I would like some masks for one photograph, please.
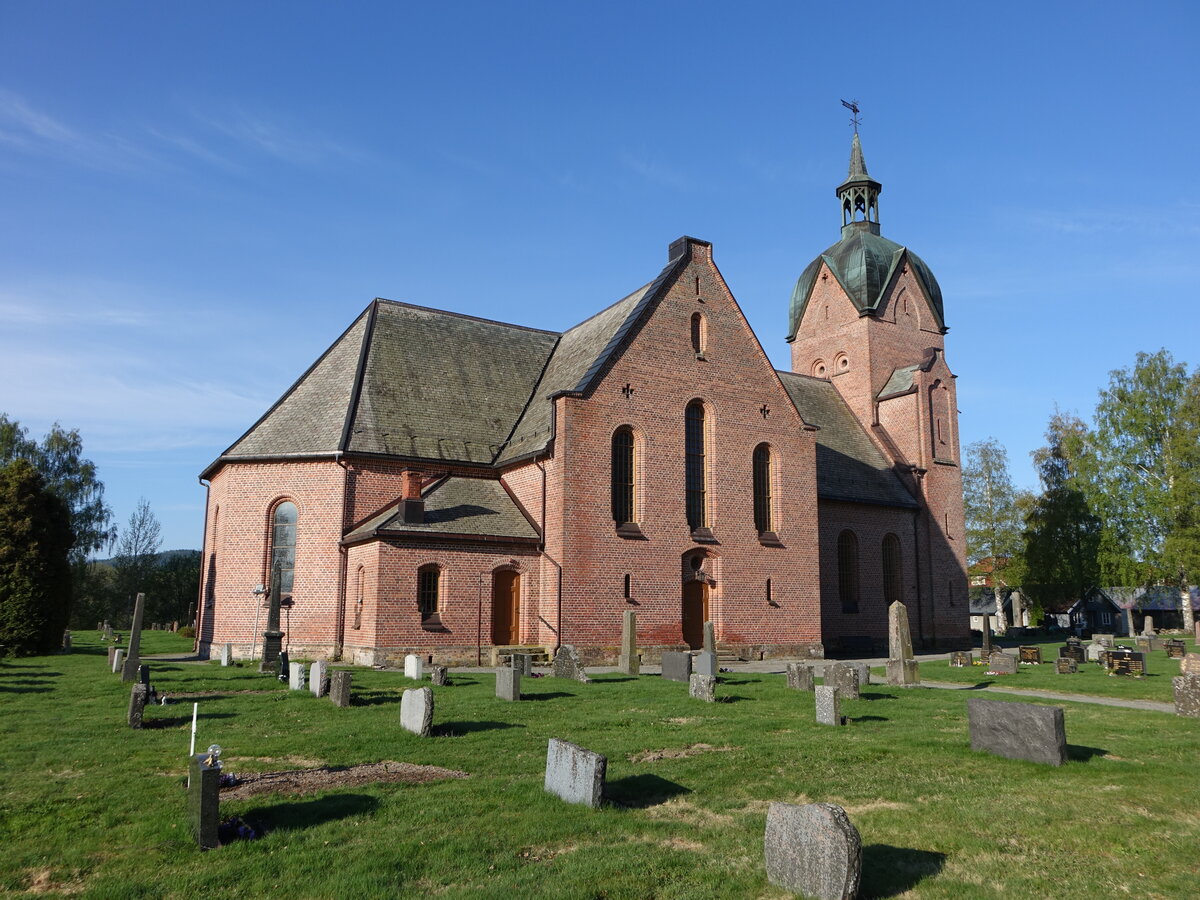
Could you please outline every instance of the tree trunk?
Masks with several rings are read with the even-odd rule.
[[[996,626],[994,630],[996,635],[1004,635],[1007,631],[1007,626],[1006,615],[1003,608],[1003,602],[999,587],[994,587],[994,592],[996,612],[995,614]]]

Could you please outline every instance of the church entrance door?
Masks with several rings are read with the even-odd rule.
[[[692,649],[700,649],[703,645],[703,625],[709,618],[709,585],[700,581],[693,581],[684,585],[682,609],[682,630],[684,642]]]
[[[498,646],[511,646],[519,643],[520,602],[520,574],[510,570],[501,570],[494,573],[493,578],[492,605],[492,644]]]

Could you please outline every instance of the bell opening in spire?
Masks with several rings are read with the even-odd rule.
[[[879,235],[879,205],[878,198],[881,191],[881,184],[870,177],[867,170],[859,136],[856,132],[853,138],[847,179],[837,188],[837,195],[841,204],[843,219],[842,230],[852,227],[858,230],[867,230]]]

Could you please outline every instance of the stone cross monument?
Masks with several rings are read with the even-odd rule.
[[[266,629],[263,634],[262,657],[259,672],[272,673],[276,670],[282,645],[283,633],[281,629],[281,564],[277,561],[272,571],[269,595],[269,606]]]

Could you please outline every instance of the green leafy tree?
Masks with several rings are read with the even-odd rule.
[[[74,541],[68,508],[27,459],[15,459],[0,467],[0,642],[18,653],[47,653],[58,647],[70,614],[72,589],[68,557]]]
[[[1177,562],[1179,567],[1179,583],[1184,626],[1189,632],[1195,628],[1188,585],[1194,581],[1200,581],[1200,368],[1190,378],[1179,406],[1169,448],[1173,469],[1171,481],[1172,517],[1171,526],[1164,543],[1164,556],[1170,562]]]
[[[997,601],[997,633],[1004,634],[1008,628],[1001,600],[1001,589],[1009,583],[1008,566],[1022,551],[1022,522],[1018,506],[1018,493],[1012,484],[1006,450],[994,437],[967,445],[963,472],[964,502],[968,559],[972,564],[991,558],[993,588]]]
[[[197,602],[199,586],[201,555],[199,551],[178,551],[159,555],[157,565],[151,570],[147,587],[147,615],[151,620],[166,623],[176,621],[186,625],[188,608]]]
[[[1098,582],[1102,523],[1092,510],[1085,491],[1080,489],[1081,473],[1077,473],[1080,443],[1086,435],[1086,426],[1075,417],[1057,412],[1051,419],[1046,435],[1047,446],[1034,453],[1043,490],[1026,514],[1025,559],[1029,584],[1037,586],[1039,602],[1081,599]]]

